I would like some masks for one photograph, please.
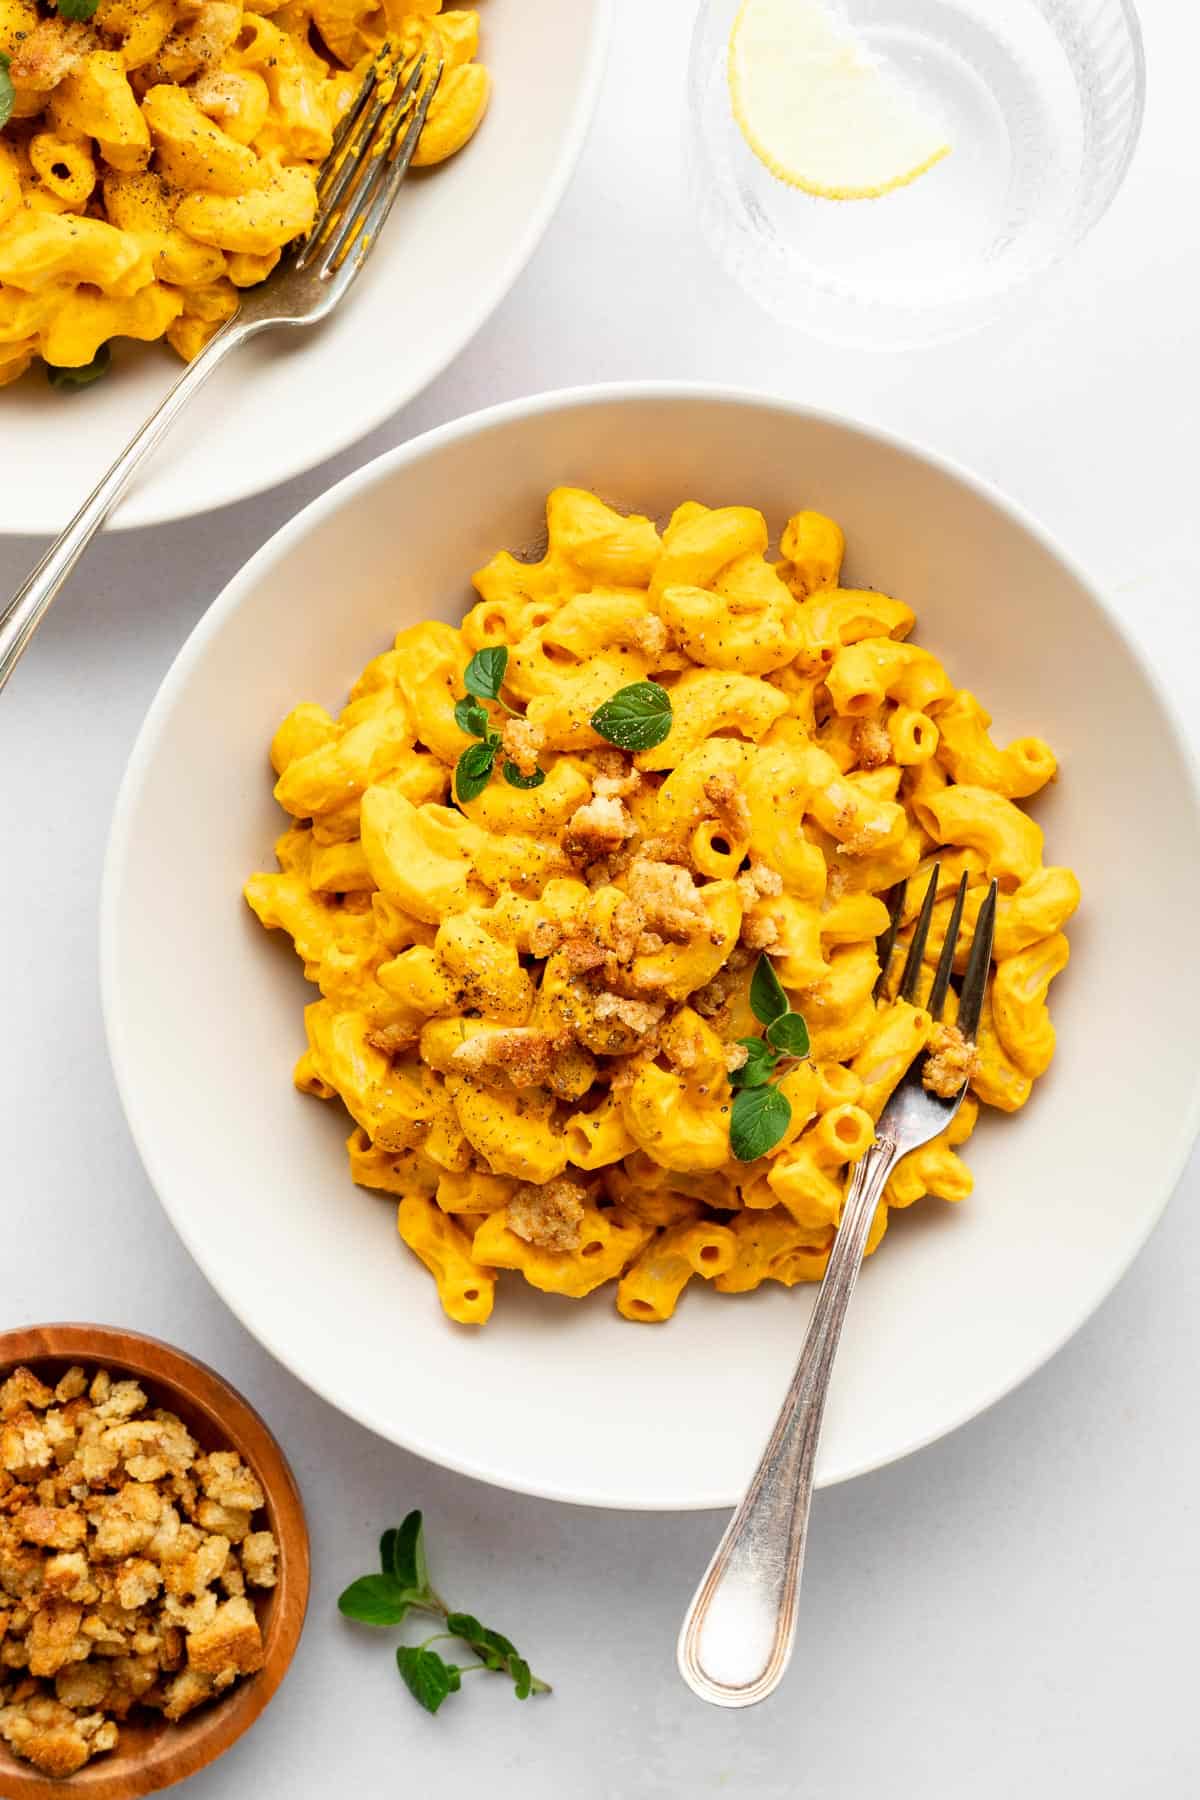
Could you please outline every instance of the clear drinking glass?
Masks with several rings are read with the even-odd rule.
[[[1131,0],[833,0],[833,9],[941,126],[952,152],[913,183],[877,199],[840,201],[812,197],[777,180],[752,153],[732,115],[727,76],[727,43],[741,0],[703,0],[694,33],[689,68],[688,147],[692,191],[705,234],[730,272],[774,315],[832,340],[869,347],[904,348],[961,334],[983,323],[1069,252],[1102,216],[1120,186],[1137,141],[1144,106],[1145,70],[1140,30]]]

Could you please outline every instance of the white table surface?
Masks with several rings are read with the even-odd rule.
[[[511,1496],[445,1473],[381,1442],[312,1397],[259,1348],[212,1293],[163,1217],[132,1147],[108,1071],[97,993],[96,898],[110,810],[129,747],[161,675],[212,596],[270,533],[339,474],[430,425],[532,389],[639,375],[713,378],[779,392],[887,424],[968,462],[1041,515],[1109,588],[1192,716],[1200,699],[1196,474],[1200,213],[1195,196],[1195,94],[1200,18],[1177,0],[1142,0],[1151,78],[1146,132],[1125,189],[1084,250],[1024,314],[963,343],[900,358],[830,350],[772,324],[719,273],[689,225],[680,166],[681,85],[692,0],[617,0],[615,41],[598,119],[573,188],[532,265],[492,322],[438,384],[370,440],[301,481],[211,518],[100,542],[68,588],[0,703],[0,1197],[0,1325],[96,1318],[173,1339],[226,1372],[268,1416],[293,1460],[308,1503],[316,1567],[308,1625],[289,1680],[253,1733],[187,1789],[198,1800],[470,1792],[606,1800],[645,1795],[984,1800],[1194,1796],[1200,1780],[1194,1697],[1200,1467],[1193,1374],[1200,1361],[1200,1175],[1194,1162],[1164,1223],[1114,1296],[1065,1351],[1021,1390],[951,1438],[892,1468],[817,1496],[796,1658],[785,1690],[763,1709],[729,1714],[705,1708],[683,1689],[672,1664],[677,1621],[723,1521],[717,1516],[608,1515]],[[558,1688],[554,1699],[518,1707],[500,1682],[480,1679],[431,1720],[401,1690],[386,1643],[337,1619],[335,1593],[367,1564],[379,1528],[417,1504],[426,1510],[435,1570],[452,1598],[510,1633]],[[14,588],[38,546],[0,541],[0,592]],[[1113,995],[1114,1055],[1121,1010],[1137,996]]]

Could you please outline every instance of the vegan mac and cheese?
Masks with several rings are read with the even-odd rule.
[[[386,41],[396,64],[408,68],[423,51],[444,67],[416,153],[414,166],[437,164],[462,147],[480,123],[489,95],[488,71],[476,61],[479,16],[472,10],[443,10],[437,0],[165,0],[0,0],[0,385],[18,379],[35,356],[60,369],[90,366],[111,338],[165,339],[188,360],[238,307],[238,290],[261,282],[275,266],[285,245],[308,230],[315,216],[317,172],[373,57]]]
[[[1055,1052],[1046,991],[1068,960],[1063,927],[1080,900],[1074,874],[1044,861],[1042,830],[1020,805],[1056,776],[1055,755],[1038,737],[997,746],[984,705],[910,638],[915,615],[900,598],[840,586],[844,537],[832,519],[804,511],[787,521],[773,562],[766,519],[752,507],[682,504],[662,531],[577,489],[557,489],[547,500],[548,550],[536,564],[501,552],[473,577],[479,599],[457,628],[435,621],[408,628],[364,670],[338,717],[307,701],[286,716],[271,744],[277,799],[292,821],[276,847],[280,871],[253,875],[245,895],[263,925],[287,932],[320,996],[309,1006],[296,1086],[350,1113],[349,1164],[355,1182],[398,1197],[398,1234],[431,1272],[450,1318],[475,1325],[490,1317],[499,1272],[513,1270],[544,1292],[579,1298],[609,1282],[625,1319],[665,1321],[694,1278],[726,1294],[821,1278],[850,1176],[896,1083],[927,1048],[926,1080],[942,1092],[970,1090],[947,1132],[897,1165],[867,1248],[878,1246],[890,1212],[932,1194],[957,1202],[973,1184],[960,1152],[982,1105],[1017,1111]],[[877,941],[889,926],[887,899],[905,882],[902,946],[934,867],[940,870],[924,997],[961,878],[967,876],[964,946],[993,878],[999,886],[995,955],[975,1051],[948,1025],[894,995],[902,952],[882,981]]]

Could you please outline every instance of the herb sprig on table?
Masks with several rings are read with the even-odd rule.
[[[401,1624],[410,1612],[420,1612],[446,1626],[417,1645],[399,1645],[395,1653],[399,1673],[415,1699],[431,1713],[436,1713],[448,1695],[460,1691],[462,1675],[484,1670],[509,1677],[517,1699],[551,1691],[549,1685],[537,1678],[509,1640],[468,1613],[452,1611],[432,1587],[425,1554],[421,1511],[410,1512],[399,1527],[385,1531],[380,1542],[380,1573],[362,1576],[345,1589],[338,1599],[339,1610],[346,1618],[381,1629]],[[478,1660],[464,1665],[446,1660],[432,1645],[449,1641],[462,1642]]]
[[[730,1123],[731,1152],[738,1161],[752,1162],[778,1145],[791,1121],[791,1105],[785,1093],[769,1083],[783,1060],[806,1058],[810,1049],[809,1035],[804,1018],[793,1011],[768,955],[761,953],[750,984],[750,1006],[756,1017],[765,1027],[764,1037],[738,1040],[748,1053],[746,1063],[729,1077],[734,1091]]]

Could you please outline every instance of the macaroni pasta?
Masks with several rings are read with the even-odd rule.
[[[413,162],[424,167],[451,157],[473,134],[487,105],[490,78],[476,57],[480,27],[474,10],[442,10],[437,0],[233,0],[98,0],[88,17],[68,19],[41,0],[0,0],[0,45],[13,91],[11,114],[0,130],[0,385],[18,379],[36,355],[59,367],[83,368],[112,337],[166,338],[180,355],[190,359],[237,306],[238,291],[269,276],[286,244],[309,229],[315,214],[315,176],[331,145],[333,130],[385,40],[401,66],[427,50],[445,65]],[[74,0],[77,16],[90,0]]]
[[[821,1278],[853,1167],[871,1143],[882,1106],[933,1033],[929,1012],[894,995],[904,947],[934,864],[941,868],[926,956],[925,999],[961,876],[967,875],[965,944],[992,878],[1000,885],[994,961],[967,1098],[947,1132],[897,1166],[867,1248],[882,1240],[889,1213],[931,1194],[962,1201],[973,1186],[961,1153],[983,1104],[1016,1111],[1055,1052],[1046,992],[1068,960],[1063,927],[1080,900],[1074,874],[1044,862],[1041,828],[1018,805],[1057,774],[1053,752],[1038,738],[996,745],[985,708],[909,637],[915,615],[893,597],[839,586],[843,535],[832,521],[807,511],[788,521],[772,562],[765,519],[751,508],[681,505],[662,531],[579,490],[559,489],[548,498],[548,550],[535,564],[501,552],[473,578],[479,598],[458,629],[434,621],[407,629],[365,669],[339,716],[306,701],[285,718],[271,745],[278,800],[292,820],[277,846],[279,872],[253,875],[245,895],[263,925],[289,934],[316,989],[295,1085],[325,1101],[339,1096],[355,1125],[348,1146],[354,1181],[399,1198],[399,1234],[431,1272],[450,1318],[480,1324],[491,1314],[498,1271],[514,1270],[541,1291],[577,1299],[610,1282],[623,1318],[663,1322],[694,1280],[727,1294]],[[768,1151],[747,1162],[731,1150],[732,1081],[760,1030],[750,1003],[750,976],[763,954],[809,1031],[810,1053],[778,1065],[790,1120]],[[670,705],[658,741],[622,751],[597,734],[592,715],[621,688],[652,681]],[[471,788],[454,769],[471,745],[472,704],[505,766]],[[908,881],[894,973],[882,984],[875,940],[888,928],[887,890]],[[466,697],[467,666],[503,651],[495,700]]]

